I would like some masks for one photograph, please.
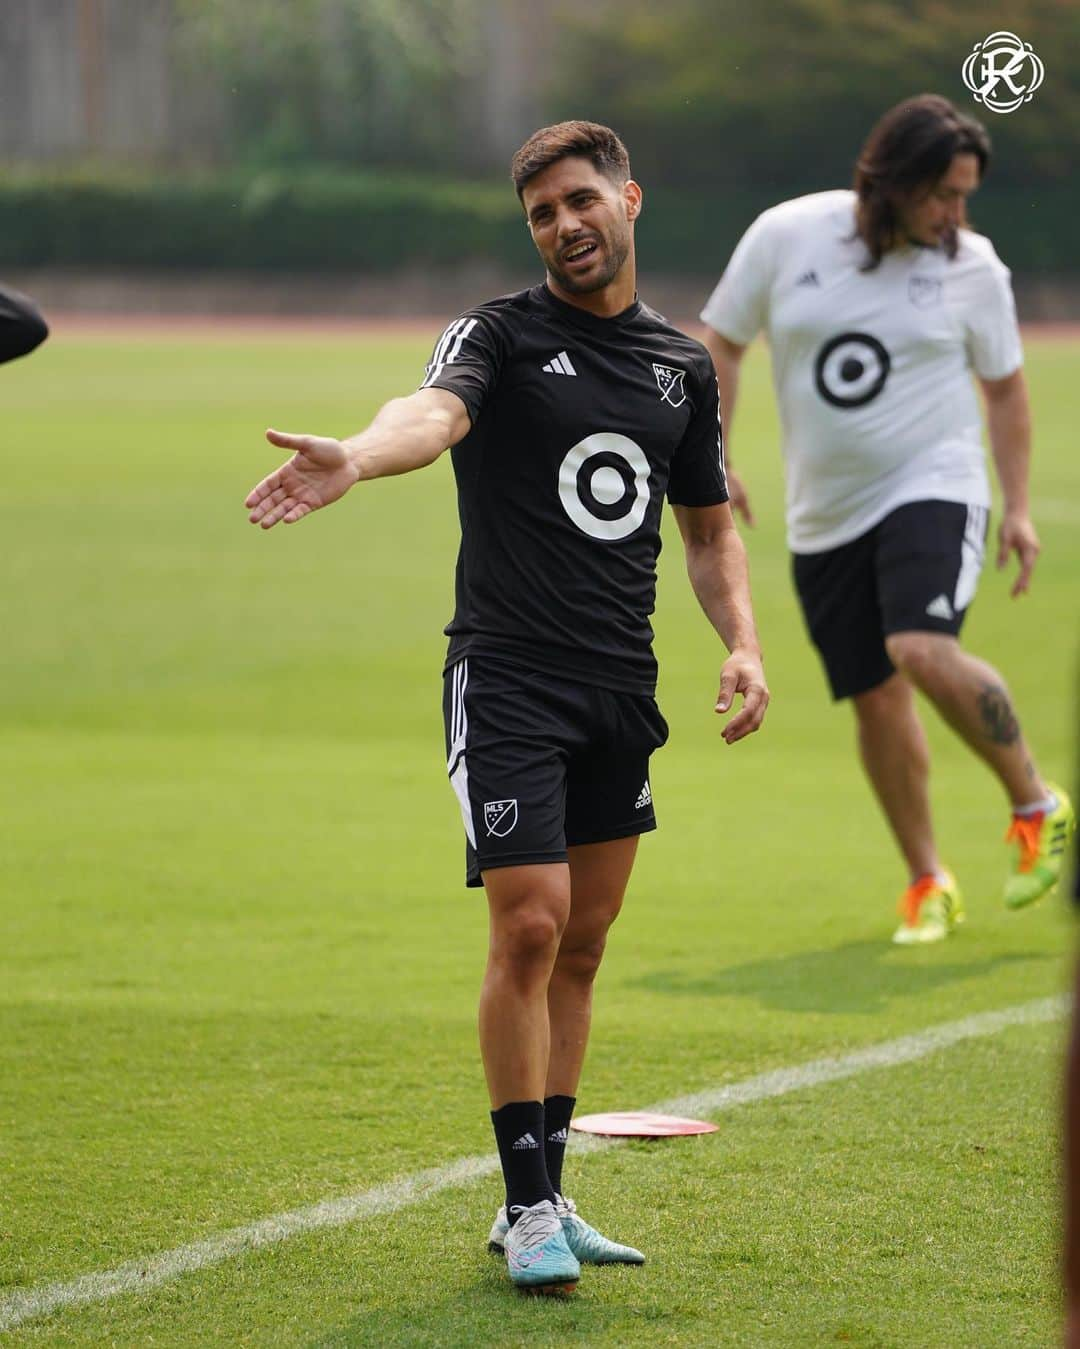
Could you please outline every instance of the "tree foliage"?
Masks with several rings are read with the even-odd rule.
[[[1080,71],[1071,55],[1080,50],[1080,7],[1071,0],[1013,0],[1007,6],[970,0],[916,0],[904,5],[871,0],[856,5],[840,0],[669,0],[603,0],[567,21],[566,41],[551,99],[560,115],[587,115],[611,123],[626,136],[637,170],[652,181],[714,191],[750,180],[789,191],[847,183],[856,153],[871,125],[885,109],[904,98],[927,90],[941,93],[987,124],[995,144],[994,178],[1011,184],[1063,183],[1075,167],[1080,149]],[[1047,78],[1032,102],[1006,116],[976,106],[961,79],[961,65],[975,43],[1001,28],[1030,41],[1045,63]],[[588,108],[583,107],[581,89],[589,89]]]
[[[194,0],[179,0],[179,40],[187,63],[215,76],[228,92],[229,144],[221,146],[222,156],[260,164],[321,161],[430,167],[454,158],[465,88],[476,64],[479,0]]]

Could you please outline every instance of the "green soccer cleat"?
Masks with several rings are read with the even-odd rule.
[[[541,1293],[572,1292],[580,1276],[580,1265],[567,1243],[562,1224],[551,1202],[544,1200],[534,1205],[515,1209],[518,1215],[513,1225],[507,1228],[504,1238],[504,1248],[509,1276],[514,1285],[526,1292]]]
[[[605,1237],[578,1216],[573,1200],[557,1196],[556,1209],[568,1246],[579,1262],[593,1264],[644,1264],[645,1256],[635,1248],[619,1244]],[[500,1208],[489,1234],[488,1248],[491,1253],[503,1253],[509,1226],[505,1206]]]
[[[1047,783],[1048,789],[1056,796],[1057,806],[1052,812],[1027,815],[1014,815],[1005,837],[1007,843],[1018,843],[1018,853],[1004,887],[1004,902],[1009,909],[1020,909],[1033,904],[1056,888],[1064,866],[1065,854],[1069,839],[1076,826],[1075,810],[1067,794],[1060,787]]]
[[[898,904],[898,909],[904,920],[894,933],[892,943],[904,945],[924,944],[942,941],[966,918],[962,898],[954,877],[946,870],[941,879],[934,875],[922,876],[905,890]]]

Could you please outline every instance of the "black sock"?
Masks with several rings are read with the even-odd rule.
[[[544,1105],[539,1101],[525,1101],[506,1104],[491,1114],[506,1187],[506,1204],[508,1218],[512,1226],[518,1216],[512,1211],[515,1206],[531,1206],[544,1200],[554,1202],[556,1197],[546,1170],[544,1138]]]
[[[576,1102],[576,1098],[560,1095],[546,1097],[544,1104],[544,1128],[546,1167],[550,1182],[555,1191],[561,1194],[561,1183],[562,1169],[570,1122]]]

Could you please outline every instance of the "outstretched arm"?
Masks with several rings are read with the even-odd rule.
[[[746,489],[740,477],[734,473],[731,461],[731,429],[737,393],[741,363],[746,347],[731,341],[706,325],[702,335],[702,341],[712,357],[718,385],[724,434],[725,469],[732,508],[741,516],[747,525],[753,526],[754,518]]]
[[[449,390],[429,388],[385,404],[365,430],[345,440],[267,430],[266,437],[273,445],[294,451],[293,456],[257,485],[246,499],[250,522],[267,530],[279,522],[290,524],[337,500],[359,481],[402,474],[428,465],[468,433],[471,423],[463,401]]]
[[[699,603],[731,654],[722,669],[716,711],[722,714],[729,709],[736,694],[743,695],[743,708],[724,726],[723,737],[729,745],[760,728],[770,698],[763,669],[760,645],[753,617],[745,549],[736,528],[729,503],[705,507],[672,506],[684,541],[689,578]]]
[[[1040,547],[1038,536],[1029,514],[1028,485],[1031,451],[1031,429],[1028,395],[1023,369],[999,380],[980,379],[985,400],[988,432],[993,456],[1003,496],[1003,515],[999,530],[997,565],[1000,571],[1006,564],[1011,552],[1016,552],[1020,565],[1020,571],[1011,589],[1013,598],[1027,591]]]

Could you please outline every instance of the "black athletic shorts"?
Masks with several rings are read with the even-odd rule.
[[[479,887],[483,870],[514,865],[567,861],[567,847],[638,835],[656,828],[648,771],[651,752],[666,743],[668,728],[653,697],[616,692],[557,677],[484,656],[468,656],[455,663],[445,674],[443,703],[449,776],[461,807],[466,834],[466,885]]]
[[[793,555],[793,576],[807,626],[822,659],[834,699],[849,697],[873,689],[895,672],[884,645],[885,636],[902,631],[926,631],[957,635],[975,592],[983,560],[988,521],[987,508],[929,499],[901,506],[858,539],[822,553]]]

